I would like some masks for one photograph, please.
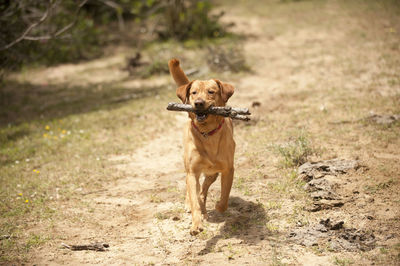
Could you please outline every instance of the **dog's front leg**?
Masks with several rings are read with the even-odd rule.
[[[233,180],[234,171],[233,167],[228,170],[221,173],[221,192],[220,201],[218,201],[215,207],[217,211],[221,213],[225,211],[228,207],[228,202]]]
[[[213,175],[206,175],[203,183],[200,195],[201,202],[201,206],[203,217],[204,219],[208,219],[208,213],[207,215],[206,205],[208,190],[211,185],[215,182],[218,176],[218,173],[217,173]]]
[[[186,179],[187,189],[189,196],[191,210],[192,218],[192,225],[190,230],[190,234],[192,235],[196,235],[202,231],[203,231],[203,228],[201,219],[201,215],[200,192],[200,186],[199,179],[200,173],[188,173]]]

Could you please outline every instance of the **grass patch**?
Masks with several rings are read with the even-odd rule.
[[[333,262],[335,265],[344,266],[350,265],[354,264],[354,261],[352,259],[348,258],[343,258],[335,256],[333,260]]]
[[[382,190],[388,189],[390,187],[394,184],[397,183],[392,179],[389,180],[385,182],[381,182],[375,185],[365,185],[364,187],[364,191],[367,193],[374,194]]]
[[[276,150],[278,154],[282,157],[280,164],[285,168],[290,168],[299,166],[307,161],[308,157],[314,153],[314,152],[311,146],[311,143],[307,135],[304,131],[299,131],[301,132],[291,138],[288,142],[284,144],[276,146]]]
[[[36,247],[44,243],[50,239],[49,237],[42,236],[40,235],[32,234],[28,239],[25,245],[26,250],[29,251],[31,248]]]

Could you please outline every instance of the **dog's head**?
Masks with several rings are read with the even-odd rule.
[[[196,119],[200,123],[204,123],[210,120],[212,116],[210,116],[201,112],[206,110],[212,106],[224,106],[228,100],[234,93],[234,87],[230,84],[219,81],[219,80],[214,79],[212,80],[207,80],[203,81],[199,80],[195,80],[187,84],[181,86],[177,88],[176,92],[177,96],[181,99],[183,103],[190,104],[194,107],[196,111],[196,115],[192,113],[188,113],[191,119]]]

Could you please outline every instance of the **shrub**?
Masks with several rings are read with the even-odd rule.
[[[180,40],[191,38],[198,38],[218,37],[224,34],[223,28],[219,25],[218,21],[221,15],[210,15],[212,7],[210,1],[204,0],[126,0],[116,1],[70,0],[57,1],[51,0],[47,1],[35,0],[9,0],[0,2],[0,56],[0,73],[5,69],[12,70],[17,69],[23,64],[54,64],[92,58],[101,55],[101,47],[107,42],[107,36],[112,34],[117,26],[121,32],[120,36],[125,36],[123,32],[125,21],[147,21],[154,24],[155,32],[161,39],[174,38]],[[8,49],[1,49],[21,37],[28,27],[40,21],[27,35],[31,40],[21,40]],[[55,37],[58,31],[66,27],[69,29]],[[45,16],[47,10],[49,15]]]
[[[312,147],[311,149],[311,144],[306,135],[302,131],[298,136],[286,143],[287,144],[277,146],[277,152],[283,157],[281,162],[284,167],[292,167],[299,166],[303,164],[307,161],[308,157],[314,153]]]
[[[217,37],[223,36],[225,32],[223,28],[219,23],[219,19],[223,14],[212,15],[210,14],[212,7],[210,1],[188,0],[187,1],[181,0],[168,0],[164,8],[161,9],[162,17],[162,25],[164,25],[158,33],[163,38],[174,38],[179,40],[183,40],[191,38],[197,39]]]

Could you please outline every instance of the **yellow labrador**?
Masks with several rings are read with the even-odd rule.
[[[183,103],[190,104],[197,110],[196,114],[189,113],[190,120],[186,125],[184,131],[184,162],[186,173],[186,197],[185,206],[191,210],[192,218],[191,234],[195,235],[203,231],[202,218],[207,219],[206,203],[207,193],[211,184],[216,181],[217,177],[221,172],[221,196],[215,207],[217,211],[223,212],[227,209],[229,196],[233,180],[234,170],[234,161],[235,143],[233,137],[233,127],[231,119],[219,116],[202,113],[201,112],[212,106],[224,106],[234,92],[234,86],[215,79],[207,80],[195,80],[190,82],[180,66],[178,59],[170,59],[169,64],[170,72],[178,87],[176,93]],[[205,178],[201,188],[200,186],[199,177],[203,173]]]

